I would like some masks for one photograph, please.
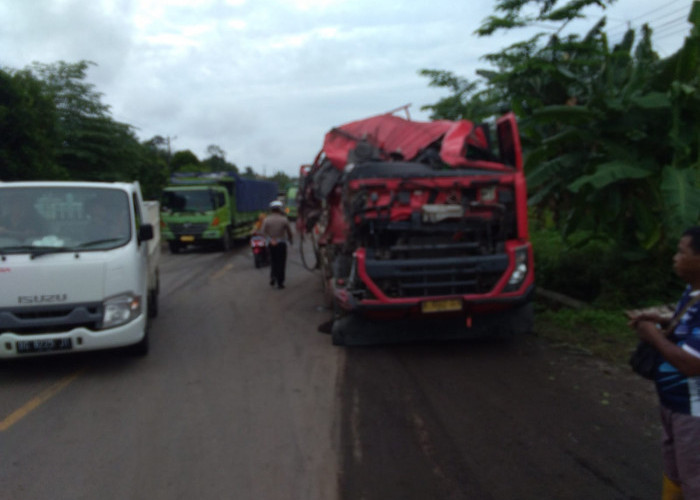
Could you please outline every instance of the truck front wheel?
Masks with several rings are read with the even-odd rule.
[[[345,346],[346,342],[345,337],[343,330],[338,321],[335,321],[331,330],[332,344],[335,346]]]
[[[148,309],[148,315],[152,318],[157,317],[158,313],[158,294],[157,290],[149,290]]]
[[[226,252],[230,251],[232,246],[232,240],[230,230],[227,228],[225,231],[223,236],[220,241],[221,245],[223,251]]]
[[[342,320],[347,314],[340,306],[335,296],[332,301],[333,311],[333,320],[331,328],[331,336],[332,344],[336,346],[344,346],[346,342],[344,330],[344,322]]]
[[[173,241],[169,241],[168,243],[170,252],[174,254],[176,254],[180,252],[181,246],[179,242]]]

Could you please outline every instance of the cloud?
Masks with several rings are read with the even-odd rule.
[[[362,0],[34,0],[1,2],[0,65],[21,69],[34,61],[45,62],[91,60],[98,64],[89,71],[90,82],[95,84],[117,120],[133,125],[142,141],[157,135],[170,136],[174,149],[189,149],[203,159],[210,144],[220,145],[234,163],[270,173],[280,169],[294,176],[300,164],[311,161],[320,147],[325,133],[332,127],[412,103],[411,116],[415,119],[428,119],[419,106],[436,102],[446,92],[428,86],[428,80],[417,73],[421,68],[444,69],[472,79],[477,68],[489,67],[479,58],[524,38],[523,32],[501,33],[494,37],[476,38],[472,33],[492,11],[493,3],[434,0],[427,2],[381,2]],[[618,0],[615,22],[634,19],[641,25],[640,15],[657,7],[655,0]],[[604,14],[597,10],[581,24],[583,32]]]

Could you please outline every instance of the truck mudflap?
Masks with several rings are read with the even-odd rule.
[[[437,316],[407,317],[386,321],[376,321],[372,316],[357,313],[343,315],[333,322],[331,332],[333,344],[353,346],[401,343],[416,341],[460,340],[485,338],[496,339],[507,339],[532,332],[534,321],[533,305],[529,300],[511,305],[499,313],[457,315],[447,316],[443,315]]]

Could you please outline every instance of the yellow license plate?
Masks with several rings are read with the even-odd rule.
[[[195,237],[193,236],[181,236],[180,239],[180,241],[185,242],[191,242],[195,241]]]
[[[426,301],[421,303],[421,309],[423,313],[443,312],[454,311],[458,311],[462,310],[462,299],[447,299],[445,300],[440,300]]]

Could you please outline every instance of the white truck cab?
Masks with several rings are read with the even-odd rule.
[[[149,318],[157,314],[159,284],[158,267],[160,252],[159,206],[157,202],[143,202],[139,183],[55,182],[0,182],[0,358],[32,356],[130,346],[138,354],[147,354]]]

